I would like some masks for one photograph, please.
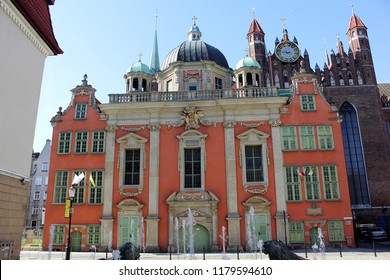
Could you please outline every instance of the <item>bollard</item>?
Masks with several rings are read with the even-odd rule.
[[[374,256],[377,257],[376,246],[375,245],[375,241],[373,241],[372,244],[373,244]]]
[[[340,257],[344,257],[342,255],[342,244],[340,242]]]
[[[304,243],[305,251],[305,258],[307,259],[308,258],[307,253],[307,245],[308,244]]]
[[[203,246],[203,260],[207,259],[205,257],[205,246]]]
[[[237,246],[237,260],[241,259],[240,258],[239,253],[239,246]]]
[[[169,246],[169,260],[172,260],[172,246]]]

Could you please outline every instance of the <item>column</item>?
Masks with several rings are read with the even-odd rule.
[[[160,250],[158,244],[158,224],[159,220],[158,216],[159,202],[159,170],[160,128],[160,124],[150,124],[148,127],[150,131],[150,144],[149,167],[149,194],[148,211],[148,215],[145,220],[146,220],[146,228],[147,232],[146,237],[146,243],[145,252],[159,252]]]
[[[225,146],[226,176],[227,207],[228,213],[227,212],[228,230],[228,237],[229,235],[227,251],[237,251],[237,246],[241,247],[240,240],[240,220],[241,218],[238,213],[237,189],[236,178],[236,170],[235,145],[234,127],[236,126],[236,122],[232,121],[228,121],[224,123]]]
[[[281,120],[270,120],[269,123],[271,126],[272,135],[273,151],[274,163],[275,177],[276,199],[276,208],[277,208],[275,216],[276,224],[276,232],[277,236],[276,238],[284,242],[285,242],[287,236],[287,241],[289,240],[288,235],[288,217],[286,199],[286,194],[284,185],[283,158],[281,136],[281,128],[280,130]]]
[[[109,250],[112,248],[113,236],[113,223],[114,219],[112,215],[112,209],[113,187],[114,166],[115,144],[115,133],[118,128],[115,126],[106,126],[105,161],[104,183],[103,194],[103,213],[101,219],[101,246],[107,246]]]

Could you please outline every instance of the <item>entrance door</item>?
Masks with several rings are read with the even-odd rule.
[[[312,247],[318,240],[318,227],[314,227],[310,229],[310,247]]]
[[[210,236],[209,232],[206,227],[205,227],[201,225],[197,224],[193,226],[194,242],[194,251],[195,253],[199,253],[203,252],[203,248],[204,248],[206,252],[210,252]],[[183,244],[185,241],[185,253],[189,253],[190,236],[188,227],[187,229],[186,227],[185,234],[183,237],[183,226],[179,231],[179,249],[181,253],[184,252]]]
[[[139,246],[139,217],[137,216],[122,216],[121,220],[120,229],[120,235],[121,233],[120,240],[120,246],[128,242],[130,242],[136,246]]]
[[[267,214],[263,213],[256,213],[258,214],[254,214],[254,218],[256,230],[257,234],[256,233],[257,239],[257,241],[262,240],[262,241],[266,241],[269,240],[268,231],[268,223]]]
[[[71,235],[71,251],[76,252],[80,252],[81,250],[81,243],[82,233],[79,231],[73,231]]]

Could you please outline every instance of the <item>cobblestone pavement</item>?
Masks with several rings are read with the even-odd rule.
[[[390,260],[390,250],[388,249],[358,248],[351,249],[347,248],[342,248],[342,250],[335,248],[328,248],[324,253],[315,253],[311,251],[299,250],[294,250],[293,252],[300,256],[304,257],[311,260]],[[50,254],[46,251],[22,251],[20,255],[20,260],[65,260],[65,252],[51,252]],[[189,260],[191,256],[188,254],[163,254],[141,253],[141,260]],[[71,252],[71,260],[97,260],[112,257],[112,253],[92,252]],[[252,260],[256,259],[261,260],[268,260],[268,256],[264,254],[244,253],[236,254],[238,253],[228,253],[224,256],[231,260]],[[195,254],[195,260],[219,260],[224,259],[223,253],[208,253],[206,254]]]

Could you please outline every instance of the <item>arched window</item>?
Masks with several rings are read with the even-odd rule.
[[[345,159],[346,159],[346,164],[351,202],[352,205],[370,205],[370,200],[367,179],[366,169],[361,138],[359,123],[356,110],[350,103],[346,102],[340,107],[340,112],[343,118],[341,125],[343,138]]]
[[[275,70],[274,75],[275,86],[279,88],[280,87],[279,76],[278,71],[276,71]]]
[[[359,71],[357,71],[357,74],[358,84],[361,85],[363,84],[362,75],[361,77],[361,72]]]

